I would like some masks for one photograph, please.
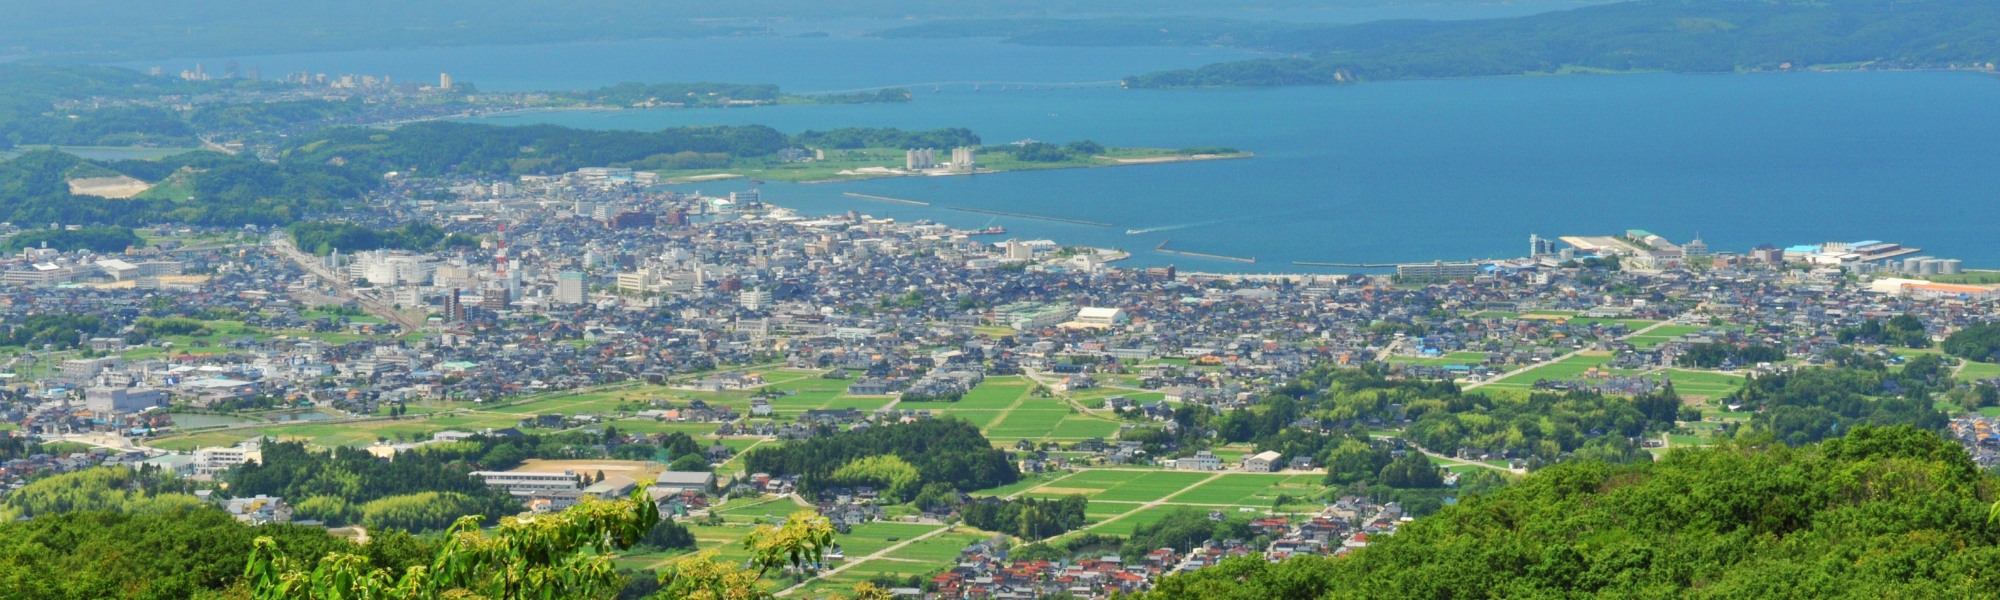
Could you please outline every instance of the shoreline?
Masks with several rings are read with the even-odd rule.
[[[1058,164],[1026,168],[1001,169],[979,168],[969,172],[954,172],[932,173],[918,172],[870,173],[831,179],[821,179],[790,181],[765,177],[765,181],[805,184],[836,183],[911,177],[944,177],[982,175],[1053,170],[1122,167],[1210,161],[1250,159],[1257,155],[1253,152],[1240,152],[1229,154],[1212,154],[1184,155],[1123,159],[1101,156],[1092,158],[1102,158],[1116,162],[1093,164]]]
[[[1346,86],[1379,83],[1443,81],[1497,79],[1569,77],[1582,76],[1666,75],[1779,75],[1847,73],[1895,73],[1928,72],[1980,74],[2000,76],[2000,70],[1956,68],[1945,67],[1925,68],[1822,68],[1804,67],[1786,70],[1738,70],[1726,72],[1688,72],[1656,70],[1607,71],[1601,70],[1584,70],[1565,72],[1540,72],[1494,75],[1476,75],[1445,77],[1411,77],[1375,80],[1371,79],[1358,79],[1347,81],[1277,85],[1152,86],[1133,87],[1128,84],[1121,89],[1136,90],[1167,91],[1244,89],[1263,89]]]

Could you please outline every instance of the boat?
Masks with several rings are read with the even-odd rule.
[[[753,185],[762,185],[765,183],[763,180],[755,179],[751,179],[750,182]]]
[[[976,233],[978,235],[998,235],[1008,233],[1004,227],[994,226],[981,230]]]

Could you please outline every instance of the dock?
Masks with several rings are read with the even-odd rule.
[[[1104,227],[1112,227],[1113,224],[1089,221],[1052,217],[970,208],[950,206],[943,206],[944,209],[1020,218],[1040,220]]]
[[[1256,257],[1247,258],[1183,251],[1167,249],[1166,247],[1171,240],[1163,240],[1154,250],[1157,252],[1178,255],[1238,262],[1243,263],[1256,263]]]
[[[851,197],[906,204],[924,206],[930,206],[930,203],[918,201],[862,194],[850,192],[846,192],[844,195]]]

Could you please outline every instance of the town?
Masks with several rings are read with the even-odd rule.
[[[1554,240],[1531,235],[1526,257],[1488,262],[1400,264],[1392,274],[1229,274],[1118,266],[1130,253],[861,214],[803,215],[750,190],[714,195],[662,186],[650,172],[590,167],[566,174],[505,179],[391,177],[342,221],[306,227],[149,227],[123,252],[25,247],[0,263],[0,327],[7,332],[1,433],[46,449],[0,462],[7,491],[53,475],[114,466],[174,474],[244,522],[329,524],[303,497],[235,496],[215,485],[281,447],[356,448],[387,462],[441,448],[563,439],[566,451],[469,474],[525,511],[558,511],[592,498],[620,499],[643,484],[666,516],[690,522],[700,547],[729,548],[750,525],[781,521],[793,506],[810,507],[837,526],[841,545],[812,580],[780,583],[781,592],[813,594],[866,576],[892,578],[897,593],[934,598],[1106,597],[1237,556],[1339,555],[1516,475],[1607,448],[1647,459],[1679,447],[1715,444],[1752,429],[1819,438],[1766,420],[1741,389],[1803,369],[1882,363],[1955,381],[1936,409],[1981,466],[2000,460],[1993,432],[2000,365],[1940,354],[1936,343],[1993,319],[1993,289],[1957,261],[1878,241],[1712,251],[1699,238],[1679,245],[1645,231]],[[755,469],[755,449],[880,432],[930,421],[966,422],[1003,454],[1019,481],[904,501],[878,483],[850,486]],[[1436,394],[1674,398],[1646,427],[1591,428],[1524,444],[1434,432]],[[980,526],[1013,502],[1087,498],[1079,520],[1043,536]],[[1110,537],[1138,543],[1177,518],[1211,531],[1191,546],[1119,547]],[[383,237],[421,225],[449,237],[428,247],[352,249],[354,237]],[[9,238],[50,232],[7,223]],[[1356,456],[1367,466],[1360,478],[1342,474]],[[1273,398],[1317,399],[1315,411]],[[621,561],[637,569],[672,557]]]

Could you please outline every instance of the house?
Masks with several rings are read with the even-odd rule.
[[[1176,469],[1186,471],[1216,471],[1221,469],[1221,460],[1210,451],[1204,450],[1198,452],[1193,456],[1180,458],[1176,462]]]
[[[891,393],[891,385],[889,381],[877,378],[861,378],[848,386],[847,393],[851,395],[886,395]]]
[[[1246,458],[1243,463],[1243,470],[1254,472],[1270,472],[1277,471],[1283,464],[1281,454],[1275,451],[1266,451]]]

